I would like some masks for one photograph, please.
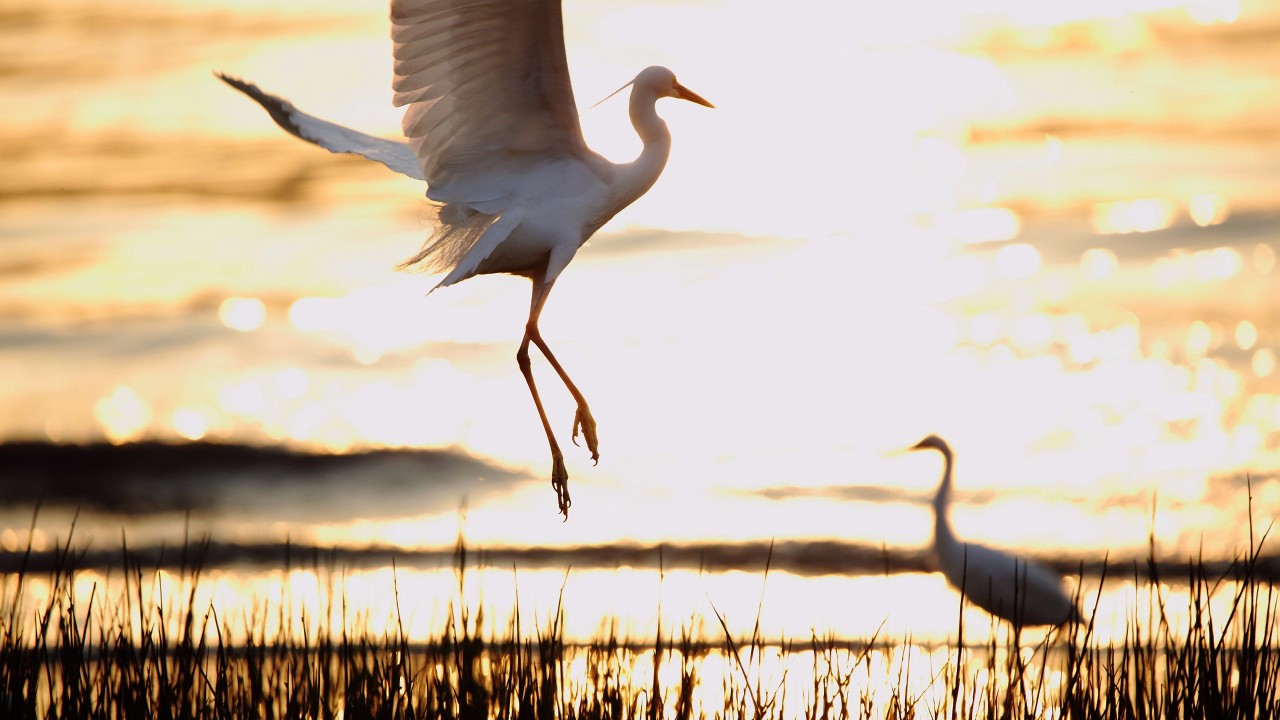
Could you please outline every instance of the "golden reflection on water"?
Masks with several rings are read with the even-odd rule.
[[[1013,429],[1052,464],[1061,488],[1093,482],[1144,486],[1143,474],[1169,472],[1184,478],[1255,468],[1268,451],[1275,420],[1273,395],[1245,389],[1273,372],[1275,354],[1266,346],[1253,351],[1244,367],[1215,356],[1230,344],[1248,351],[1260,342],[1258,327],[1250,322],[1191,321],[1174,339],[1153,341],[1132,313],[1101,327],[1087,314],[1053,311],[1031,296],[961,315],[927,302],[912,308],[883,308],[880,323],[920,329],[882,359],[863,357],[868,373],[893,361],[906,376],[944,373],[930,387],[967,377],[1016,389],[1013,395],[983,398],[989,421],[983,435]],[[170,405],[152,405],[136,387],[117,385],[96,401],[94,415],[108,437],[117,442],[156,434],[198,439],[256,427],[265,437],[338,451],[361,446],[463,446],[515,463],[536,463],[543,451],[539,437],[527,431],[528,418],[509,409],[520,390],[504,352],[494,362],[475,366],[427,356],[389,374],[363,378],[327,377],[323,370],[291,366],[254,368],[226,378],[219,385]],[[624,359],[625,364],[577,362],[588,384],[625,412],[617,421],[622,467],[614,467],[616,482],[628,483],[628,465],[668,420],[670,409],[642,385],[615,385],[630,367],[669,366],[665,381],[676,391],[691,392],[704,372],[718,372],[723,383],[700,388],[724,408],[766,368],[784,367],[792,359],[790,337],[753,347],[740,370],[716,365],[724,349],[751,335],[750,325],[719,314],[711,327],[704,313],[634,312],[618,323],[618,307],[589,301],[643,266],[596,262],[599,278],[566,282],[559,300],[572,309],[572,326],[550,320],[570,359],[588,347],[574,330],[588,329],[596,356]],[[497,303],[483,304],[462,293],[442,300],[446,307],[427,307],[420,282],[357,290],[342,296],[299,298],[281,315],[255,298],[231,297],[217,305],[221,323],[242,333],[263,333],[274,322],[347,349],[356,363],[376,369],[384,357],[450,338],[476,342],[513,342],[518,329],[520,293],[510,291]],[[1051,288],[1054,276],[1075,272],[1092,283],[1129,282],[1113,251],[1087,250],[1076,267],[1047,267],[1034,245],[1010,242],[986,254],[943,254],[925,262],[886,264],[866,293],[922,277],[936,297],[979,305],[1035,277]],[[661,441],[665,460],[691,469],[674,479],[682,485],[750,487],[759,480],[704,467],[705,446],[730,449],[759,434],[757,417],[725,416],[700,431],[697,442]],[[1237,278],[1247,269],[1238,251],[1222,248],[1157,257],[1147,283],[1180,287],[1208,286]],[[739,260],[736,275],[699,279],[706,297],[732,296],[744,278],[757,283],[787,267],[802,267],[829,248],[789,251],[757,263]],[[830,379],[819,360],[814,374],[790,379],[789,398],[832,431],[831,441],[846,446],[841,407],[820,408],[803,399],[820,396]],[[808,474],[821,482],[838,484],[843,462],[826,454],[792,464],[786,483]],[[991,488],[1015,482],[1020,454],[997,465],[990,446],[975,482]],[[905,445],[918,422],[905,415],[862,441],[885,450]],[[970,395],[963,393],[928,410],[941,428],[964,422]],[[862,403],[890,407],[900,387],[854,385]],[[1029,417],[1016,388],[1034,388],[1041,405],[1058,413],[1041,418]],[[815,352],[845,348],[843,332],[804,338]],[[451,413],[422,412],[426,407],[471,408],[476,421]],[[401,318],[421,313],[454,321],[412,325]],[[630,338],[639,326],[658,343],[636,348]],[[758,523],[779,530],[786,519],[767,510]],[[888,336],[868,331],[857,342],[873,344]],[[673,283],[670,292],[688,295],[691,287]],[[659,494],[650,499],[655,509],[671,502]],[[1000,526],[999,514],[983,527]],[[1070,452],[1085,443],[1091,453]]]
[[[936,682],[940,672],[955,673],[957,623],[964,623],[966,676],[983,688],[988,661],[1001,668],[1011,652],[1020,652],[1030,668],[1046,663],[1046,695],[1056,690],[1057,638],[1042,629],[1023,630],[1018,647],[1010,643],[1011,629],[970,608],[956,616],[953,592],[927,588],[937,576],[905,576],[852,587],[836,578],[805,580],[772,574],[764,584],[756,573],[729,573],[715,577],[677,571],[658,580],[652,571],[620,570],[567,575],[557,572],[469,571],[464,583],[451,571],[348,571],[340,577],[299,570],[255,574],[211,572],[193,586],[189,579],[161,570],[121,597],[118,579],[94,572],[77,573],[64,597],[54,598],[46,581],[33,580],[25,593],[28,603],[55,602],[84,610],[82,632],[93,638],[104,621],[136,640],[163,627],[168,637],[218,637],[222,643],[240,643],[250,636],[263,645],[281,633],[315,642],[322,634],[376,638],[404,636],[410,644],[438,640],[448,626],[478,638],[510,638],[516,622],[507,611],[518,607],[523,638],[527,640],[561,620],[568,645],[564,681],[570,688],[594,682],[592,662],[616,663],[635,688],[651,688],[655,673],[664,687],[677,687],[682,663],[693,663],[698,681],[692,689],[694,707],[724,708],[727,677],[790,700],[809,697],[822,678],[844,678],[840,691],[852,699],[867,694],[887,705],[889,693],[909,687],[926,699],[924,707],[941,707],[951,681]],[[1194,606],[1196,622],[1233,616],[1237,587],[1227,582],[1210,597],[1190,594],[1185,586],[1162,584],[1148,587],[1119,577],[1094,601],[1094,587],[1081,588],[1091,648],[1163,647],[1168,639],[1188,636],[1190,617],[1167,610]],[[623,644],[616,652],[592,655],[572,647],[576,643],[603,643],[612,637]],[[708,645],[707,652],[689,660],[680,655],[679,636]],[[668,639],[666,656],[656,662],[649,644],[659,632]],[[1262,589],[1256,600],[1261,608],[1272,607],[1274,590]],[[721,617],[740,651],[728,652]],[[11,591],[14,578],[5,578],[0,590]],[[892,607],[891,617],[876,617],[885,607]],[[1039,645],[1048,637],[1051,650]]]

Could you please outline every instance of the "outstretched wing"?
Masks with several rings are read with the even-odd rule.
[[[514,192],[530,165],[555,157],[579,157],[595,168],[599,159],[585,146],[567,70],[560,0],[391,0],[391,13],[395,66],[395,105],[407,107],[402,128],[417,156],[432,200],[489,203]]]
[[[217,77],[259,103],[279,126],[294,135],[336,153],[353,153],[386,165],[389,169],[423,181],[425,177],[412,148],[405,142],[376,137],[320,119],[299,110],[289,101],[263,91],[252,83],[217,72]]]

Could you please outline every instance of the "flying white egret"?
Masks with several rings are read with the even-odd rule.
[[[943,455],[945,465],[942,479],[933,502],[935,518],[934,547],[939,564],[948,582],[977,605],[991,614],[1017,625],[1060,625],[1079,616],[1074,603],[1063,591],[1060,578],[1045,566],[990,547],[960,541],[954,534],[947,517],[952,485],[953,454],[947,443],[937,435],[929,435],[909,450],[935,449]]]
[[[529,361],[529,343],[536,345],[578,403],[571,436],[576,445],[579,429],[594,462],[599,458],[596,424],[587,403],[539,333],[538,321],[552,286],[583,243],[607,221],[646,192],[661,174],[670,153],[671,135],[655,108],[658,98],[681,98],[711,108],[712,104],[679,83],[670,69],[654,66],[645,69],[621,89],[632,86],[629,115],[644,147],[634,162],[614,164],[588,148],[583,138],[567,68],[560,0],[391,0],[395,106],[408,106],[401,125],[408,142],[378,138],[316,118],[252,84],[220,73],[218,77],[260,103],[282,129],[333,152],[358,154],[428,184],[426,195],[435,205],[437,226],[418,253],[403,264],[447,273],[436,288],[452,285],[478,274],[506,273],[530,278],[533,286],[530,310],[517,357],[547,437],[552,457],[551,481],[566,520],[571,503],[564,460],[536,388]]]

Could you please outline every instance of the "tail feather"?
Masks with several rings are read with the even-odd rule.
[[[498,217],[478,212],[461,203],[433,203],[434,217],[430,219],[436,227],[416,254],[399,265],[400,270],[417,266],[429,272],[443,272],[452,270],[471,250]]]
[[[519,224],[522,218],[519,210],[508,210],[491,222],[475,240],[467,251],[454,265],[451,271],[436,287],[446,287],[471,277],[476,274],[480,266]],[[491,219],[492,216],[479,215]]]

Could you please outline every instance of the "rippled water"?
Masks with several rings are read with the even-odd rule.
[[[601,464],[570,447],[574,515],[561,525],[547,481],[546,445],[513,358],[528,300],[524,280],[482,277],[427,297],[433,278],[393,270],[426,236],[421,185],[356,159],[331,156],[281,134],[259,109],[212,78],[213,68],[245,76],[317,114],[387,135],[396,133],[383,3],[90,2],[41,0],[0,5],[0,96],[13,111],[0,120],[0,404],[0,438],[58,446],[6,449],[3,547],[23,548],[35,503],[42,501],[38,545],[63,536],[78,509],[78,537],[110,550],[124,528],[137,548],[175,541],[187,528],[232,543],[448,550],[461,524],[473,544],[576,549],[630,546],[757,547],[769,541],[833,541],[919,561],[932,525],[927,503],[942,467],[936,457],[894,454],[931,431],[946,436],[957,450],[957,532],[1069,565],[1103,555],[1143,557],[1150,539],[1163,557],[1228,557],[1248,543],[1247,480],[1259,531],[1280,507],[1280,386],[1276,252],[1280,237],[1279,12],[1264,2],[1134,3],[1072,10],[999,1],[965,14],[916,2],[898,10],[798,5],[781,19],[772,6],[566,4],[571,72],[584,109],[651,62],[667,63],[719,109],[662,105],[676,138],[670,166],[656,188],[584,247],[552,297],[541,326],[601,421]],[[944,633],[956,600],[937,576],[905,574],[886,581],[874,563],[856,562],[850,579],[779,568],[797,588],[779,603],[801,628],[840,623],[841,608],[869,597],[915,597]],[[637,150],[619,101],[583,113],[589,143],[618,160]],[[568,433],[573,404],[538,365],[553,425]],[[231,449],[166,453],[135,441],[215,442]],[[619,551],[612,563],[639,566],[638,585],[657,587],[653,567]],[[644,613],[615,599],[582,616],[590,633],[602,612]],[[293,460],[243,458],[261,447],[298,453]],[[106,442],[88,461],[60,444]],[[817,609],[797,599],[817,595],[845,599]],[[871,631],[886,613],[865,611]],[[546,570],[548,593],[564,575]]]

